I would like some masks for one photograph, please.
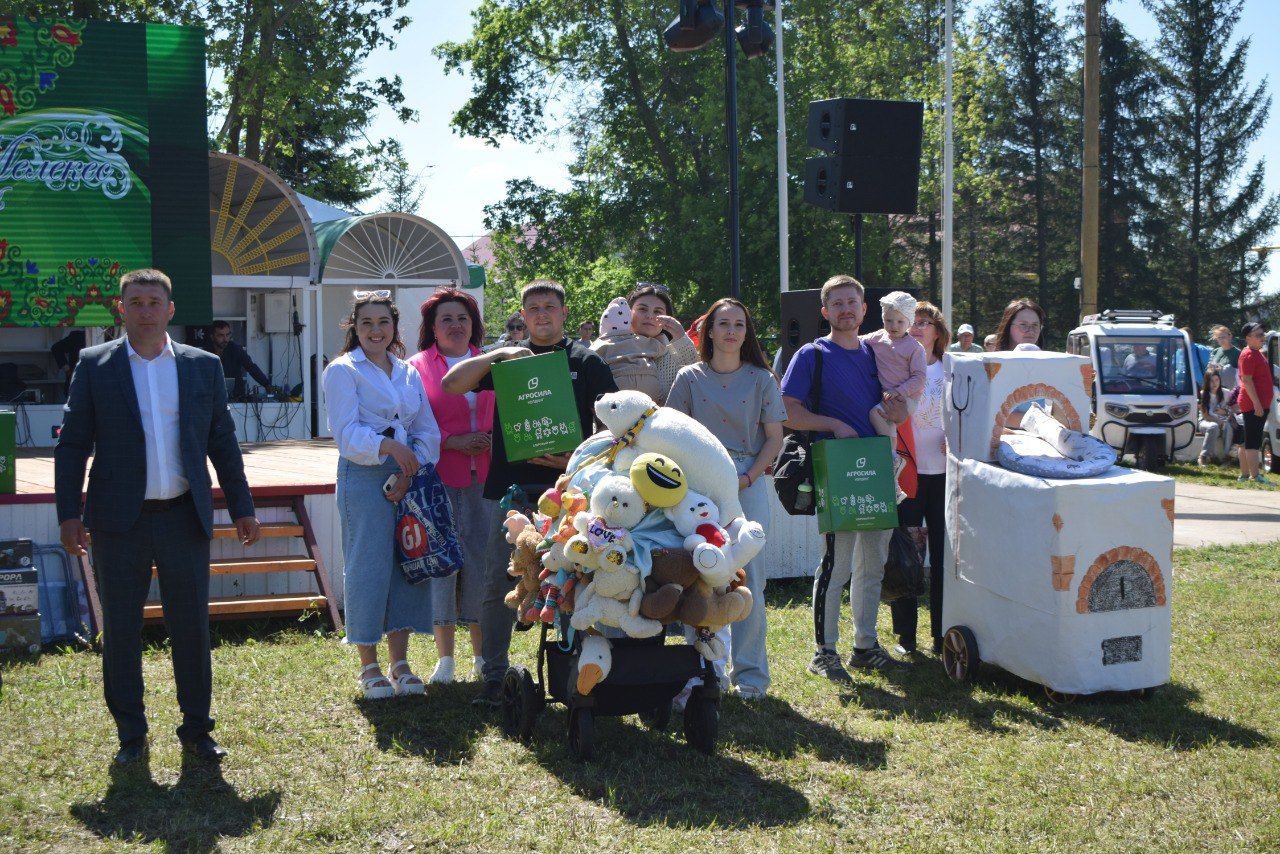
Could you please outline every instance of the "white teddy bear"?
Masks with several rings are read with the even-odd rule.
[[[584,511],[577,513],[573,520],[573,526],[578,532],[565,542],[565,555],[589,572],[607,564],[615,568],[622,566],[633,543],[629,529],[640,523],[647,511],[646,504],[628,477],[608,475],[598,482],[590,497],[590,512]]]
[[[707,583],[717,591],[729,583],[737,569],[744,567],[761,551],[765,543],[764,528],[758,522],[740,520],[732,533],[716,522],[720,511],[709,498],[690,490],[675,507],[664,509],[664,514],[684,538],[684,548],[691,553],[694,565]]]
[[[632,543],[628,530],[643,520],[647,507],[628,477],[608,475],[597,483],[591,497],[592,514],[579,513],[574,522],[580,533],[566,542],[566,555],[588,568],[583,559],[597,558],[589,568],[591,581],[577,596],[570,625],[579,630],[585,630],[597,624],[615,626],[631,637],[653,637],[662,631],[662,623],[644,617],[639,614],[643,591],[639,569],[626,561],[626,553]]]
[[[682,462],[690,489],[709,497],[720,510],[720,518],[714,520],[735,533],[743,513],[738,492],[738,474],[733,461],[723,446],[708,429],[687,415],[674,409],[664,407],[658,409],[646,419],[634,442],[616,454],[613,466],[614,472],[629,473],[632,462],[643,452],[656,452]],[[616,439],[626,433],[654,403],[643,394],[631,390],[603,395],[595,404],[595,414]]]

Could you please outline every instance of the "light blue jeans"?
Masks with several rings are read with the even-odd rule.
[[[766,573],[762,554],[745,565],[746,585],[753,595],[753,611],[744,619],[730,625],[730,679],[734,686],[746,686],[766,692],[771,682],[767,658],[766,637],[767,622],[765,600]],[[762,476],[749,487],[739,492],[745,518],[760,523],[765,530],[766,542],[771,535],[771,516],[768,485]],[[735,454],[734,459],[739,474],[744,474],[754,462],[754,457],[739,458]]]
[[[336,487],[336,500],[342,524],[344,567],[346,641],[351,644],[370,645],[378,643],[386,634],[407,629],[422,634],[432,634],[432,602],[430,581],[410,586],[399,568],[395,552],[396,506],[386,500],[381,488],[389,476],[400,470],[393,460],[374,466],[361,465],[340,457]]]

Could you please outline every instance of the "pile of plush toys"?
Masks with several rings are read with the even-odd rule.
[[[511,509],[504,523],[513,550],[509,572],[518,582],[505,599],[522,624],[555,623],[559,613],[568,614],[571,628],[584,632],[577,689],[585,695],[610,674],[611,646],[600,627],[612,627],[635,639],[657,636],[667,623],[678,622],[695,630],[695,647],[708,661],[723,658],[727,651],[714,633],[749,614],[753,603],[742,568],[764,548],[763,526],[742,516],[735,465],[721,443],[705,427],[679,411],[657,407],[643,392],[623,391],[603,396],[595,405],[596,415],[608,430],[586,440],[572,456],[566,473],[539,500],[532,518]]]

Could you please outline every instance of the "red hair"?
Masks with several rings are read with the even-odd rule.
[[[477,304],[473,297],[458,289],[445,287],[437,290],[423,302],[420,308],[422,323],[419,334],[418,347],[419,351],[424,351],[436,343],[434,324],[439,307],[444,303],[457,302],[463,306],[471,320],[472,327],[469,342],[472,347],[480,347],[484,341],[485,331]]]

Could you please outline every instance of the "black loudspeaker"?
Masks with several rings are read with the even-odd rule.
[[[818,207],[842,213],[887,214],[914,214],[917,208],[919,175],[919,161],[899,158],[853,157],[830,156],[806,159],[804,201]]]
[[[807,159],[805,174],[805,201],[828,210],[847,213],[914,214],[917,206],[923,122],[923,103],[914,101],[891,101],[845,98],[811,102],[807,132],[809,145],[830,152],[831,156]]]
[[[916,101],[892,101],[850,98],[839,98],[810,102],[806,141],[810,146],[836,155],[893,158],[920,159],[923,121],[923,103]]]
[[[780,376],[784,371],[797,350],[805,344],[830,333],[830,325],[821,312],[820,288],[810,290],[788,291],[781,294],[780,316],[781,322],[779,347],[782,352]],[[859,330],[860,334],[866,334],[881,328],[882,324],[879,300],[896,288],[867,288],[865,292],[867,311]],[[915,290],[905,291],[916,297]]]

